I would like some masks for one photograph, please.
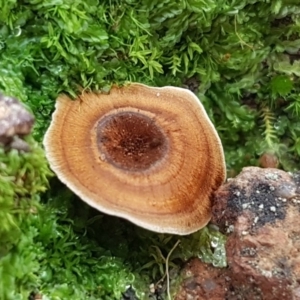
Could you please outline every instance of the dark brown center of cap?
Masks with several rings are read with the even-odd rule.
[[[157,125],[153,119],[141,113],[135,112],[117,112],[117,113],[103,117],[99,122],[97,126],[97,141],[101,159],[106,161],[119,168],[130,171],[142,171],[149,168],[161,160],[167,152],[168,145],[168,141],[165,135]]]

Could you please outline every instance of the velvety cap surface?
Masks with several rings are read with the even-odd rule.
[[[61,95],[57,101],[51,124],[44,138],[46,154],[51,167],[60,179],[83,200],[92,206],[105,213],[121,217],[149,230],[183,235],[191,233],[205,226],[211,217],[211,195],[225,180],[225,165],[222,146],[218,135],[198,98],[189,90],[173,87],[153,88],[138,83],[122,87],[113,87],[109,94],[83,93],[75,101]]]

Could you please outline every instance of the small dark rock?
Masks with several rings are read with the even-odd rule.
[[[200,84],[200,80],[198,78],[194,77],[189,77],[191,78],[188,78],[184,81],[183,86],[184,88],[188,89],[194,93],[196,94],[198,92]]]
[[[129,286],[125,292],[121,294],[123,295],[122,296],[121,300],[139,300],[139,298],[137,298],[135,291],[132,287],[133,286]]]

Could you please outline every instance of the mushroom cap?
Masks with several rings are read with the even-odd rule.
[[[157,88],[135,83],[122,87],[113,87],[109,94],[83,93],[74,101],[64,95],[58,98],[50,126],[45,135],[44,142],[47,157],[51,167],[58,177],[64,183],[84,201],[93,207],[105,213],[124,218],[140,226],[152,231],[182,235],[191,233],[205,226],[211,218],[212,193],[224,182],[226,169],[222,145],[217,133],[198,98],[188,90],[176,87],[167,87]]]

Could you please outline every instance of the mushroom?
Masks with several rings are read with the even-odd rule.
[[[135,83],[122,87],[113,87],[109,94],[99,94],[86,91],[73,101],[65,95],[60,96],[56,103],[56,109],[52,117],[52,121],[45,135],[44,142],[47,157],[51,167],[61,181],[65,184],[85,202],[104,213],[124,218],[140,226],[152,231],[182,235],[189,234],[205,226],[210,221],[213,192],[224,182],[226,169],[221,141],[198,98],[188,90],[176,87],[166,87],[158,88]]]

